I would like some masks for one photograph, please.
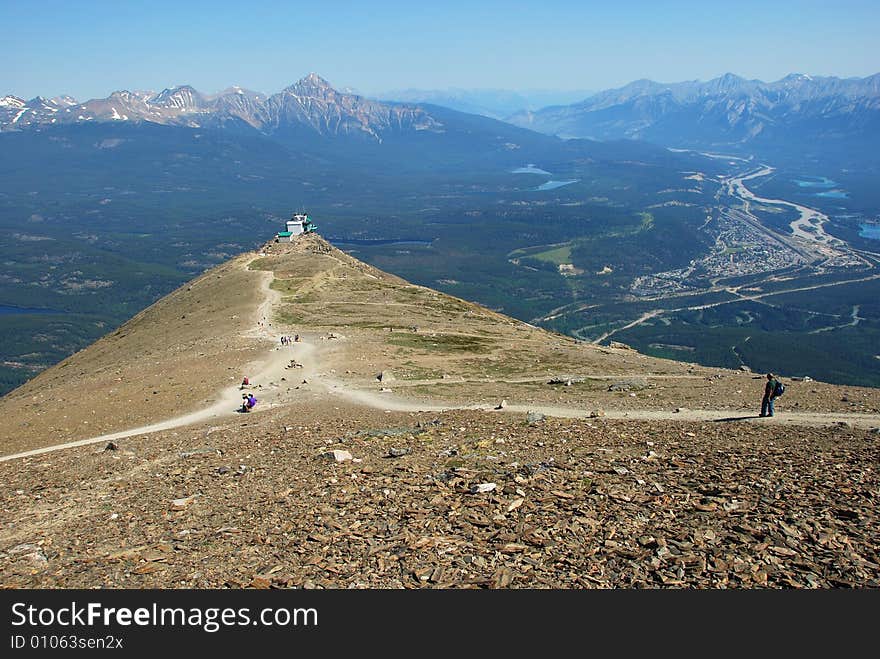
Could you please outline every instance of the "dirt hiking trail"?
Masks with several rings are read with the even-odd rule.
[[[719,423],[754,422],[773,425],[818,427],[840,425],[862,428],[880,427],[880,414],[785,412],[771,418],[759,418],[757,414],[742,410],[683,409],[669,410],[629,409],[611,409],[600,412],[588,409],[540,404],[530,405],[512,404],[494,408],[485,404],[446,404],[441,401],[422,402],[404,399],[389,392],[370,391],[354,387],[326,373],[332,342],[317,343],[319,337],[303,334],[300,341],[283,347],[279,339],[283,331],[272,330],[271,320],[282,298],[281,292],[270,288],[274,278],[273,272],[247,269],[255,259],[242,265],[252,276],[260,278],[259,290],[263,297],[254,312],[252,327],[241,335],[241,339],[260,343],[266,349],[263,358],[248,365],[243,369],[253,383],[259,382],[258,406],[251,414],[282,405],[293,404],[297,394],[279,383],[288,380],[301,379],[315,385],[321,395],[355,405],[397,412],[439,412],[455,410],[480,410],[488,412],[525,414],[531,412],[562,418],[594,418],[658,421],[715,422]],[[235,385],[218,391],[214,402],[203,409],[151,424],[0,457],[1,462],[150,433],[169,430],[240,413],[242,387]],[[394,386],[431,385],[431,380],[407,383],[399,382]],[[543,375],[518,381],[545,379]]]

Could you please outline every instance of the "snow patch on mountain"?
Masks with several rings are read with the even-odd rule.
[[[0,99],[0,107],[22,108],[26,105],[24,100],[14,96],[8,95]]]

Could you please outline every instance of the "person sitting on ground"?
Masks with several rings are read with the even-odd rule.
[[[760,417],[770,417],[774,416],[774,402],[778,385],[777,381],[772,373],[766,373],[767,382],[765,386],[761,409]]]
[[[240,409],[241,413],[246,413],[251,411],[258,401],[257,400],[252,393],[248,394],[242,394],[242,405]]]

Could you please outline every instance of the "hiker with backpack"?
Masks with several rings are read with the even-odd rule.
[[[784,393],[785,388],[782,382],[776,379],[772,373],[768,373],[762,403],[760,417],[770,417],[774,416],[774,400]]]

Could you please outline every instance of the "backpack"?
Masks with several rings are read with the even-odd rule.
[[[785,390],[785,385],[781,381],[777,380],[775,386],[773,396],[778,397],[784,394]]]

